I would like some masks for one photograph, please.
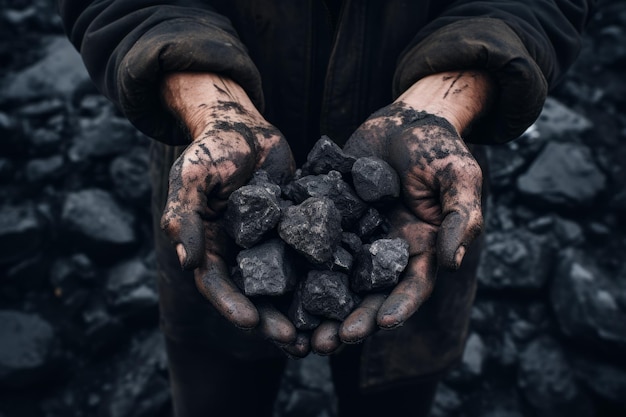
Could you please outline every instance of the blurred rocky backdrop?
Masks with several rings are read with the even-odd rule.
[[[65,38],[52,1],[0,0],[0,173],[0,417],[63,416],[143,417],[168,415],[169,399],[166,363],[158,322],[154,264],[150,228],[147,139],[136,132],[92,86],[77,54]],[[472,326],[462,364],[440,385],[433,417],[626,416],[626,164],[626,3],[620,0],[601,1],[584,40],[583,51],[576,65],[551,95],[539,120],[517,141],[489,149],[493,195],[488,208],[485,252],[479,274],[480,286],[472,318]],[[311,355],[307,360],[290,362],[277,403],[276,416],[332,417],[335,413],[327,359]]]

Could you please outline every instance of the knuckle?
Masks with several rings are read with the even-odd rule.
[[[484,219],[481,210],[477,210],[473,212],[472,222],[471,220],[470,225],[471,235],[475,237],[475,236],[479,236],[483,231],[484,225]]]
[[[165,212],[160,220],[160,227],[166,234],[172,238],[176,238],[180,231],[180,222],[176,221],[173,217],[170,212]]]
[[[457,165],[457,173],[460,178],[464,178],[472,183],[481,183],[483,178],[483,174],[482,169],[478,163],[474,159],[470,159],[464,163]]]

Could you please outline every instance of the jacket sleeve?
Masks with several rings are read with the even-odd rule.
[[[207,5],[210,1],[196,0],[58,0],[59,10],[70,40],[80,52],[87,69],[99,90],[119,107],[128,119],[142,132],[162,142],[174,145],[187,143],[187,139],[175,118],[161,103],[159,87],[160,80],[165,73],[180,71],[196,71],[220,73],[230,77],[244,88],[256,106],[262,109],[263,103],[260,74],[237,36],[228,19],[220,15]]]
[[[474,143],[502,143],[517,137],[536,120],[541,110],[549,88],[561,78],[564,72],[573,62],[580,50],[580,35],[589,17],[592,0],[491,0],[475,1],[463,0],[454,2],[419,32],[401,56],[394,77],[394,95],[398,95],[422,77],[439,72],[469,69],[481,69],[490,72],[498,83],[498,96],[492,110],[477,121],[466,139]]]

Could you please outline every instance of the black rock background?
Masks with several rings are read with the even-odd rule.
[[[70,416],[142,417],[167,415],[169,404],[166,363],[162,340],[157,328],[157,300],[150,228],[147,139],[138,133],[92,87],[78,57],[64,37],[52,1],[0,0],[0,221],[0,416]],[[489,149],[493,193],[487,212],[487,246],[479,274],[480,285],[463,364],[449,375],[439,389],[432,416],[626,416],[626,164],[626,2],[607,0],[601,2],[588,30],[578,62],[551,95],[539,120],[516,142]],[[334,402],[326,359],[312,355],[304,361],[290,362],[277,403],[276,416],[334,416]]]

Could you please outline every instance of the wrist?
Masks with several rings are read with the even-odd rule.
[[[400,101],[418,111],[424,111],[446,119],[452,124],[459,134],[463,134],[477,118],[489,109],[495,95],[495,82],[487,72],[483,71],[471,70],[473,71],[453,71],[434,74],[423,78],[415,83],[395,101]]]
[[[222,116],[226,116],[231,112],[238,112],[253,116],[262,117],[242,87],[231,79],[217,74],[208,73],[181,72],[168,74],[163,79],[161,85],[161,96],[165,106],[184,124],[192,138],[198,138],[205,128]]]

